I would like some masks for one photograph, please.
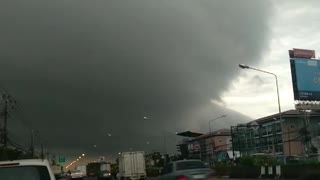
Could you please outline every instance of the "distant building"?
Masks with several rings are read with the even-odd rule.
[[[241,155],[250,155],[260,153],[274,155],[279,159],[290,156],[307,156],[316,155],[320,148],[320,141],[319,137],[320,133],[320,112],[305,112],[294,110],[290,110],[282,113],[282,122],[279,118],[279,114],[276,114],[258,119],[254,121],[236,126],[231,127],[232,131],[232,142],[233,150],[239,151]]]
[[[231,134],[229,129],[219,129],[221,130],[213,131],[210,135],[209,133],[205,134],[195,133],[191,134],[189,133],[187,137],[189,137],[189,138],[179,145],[179,149],[184,158],[192,159],[192,158],[196,159],[200,159],[207,162],[217,160],[222,157],[225,158],[229,158],[227,151],[231,152]],[[183,135],[187,135],[185,132]]]

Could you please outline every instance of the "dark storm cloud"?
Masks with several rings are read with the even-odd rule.
[[[153,1],[152,0],[125,1],[12,1],[2,2],[0,8],[0,46],[1,66],[0,77],[1,83],[17,100],[23,113],[15,118],[20,119],[39,131],[53,148],[67,149],[71,148],[88,150],[94,144],[99,144],[111,151],[118,151],[129,146],[136,138],[142,139],[141,144],[155,136],[154,142],[160,141],[159,134],[165,129],[170,132],[191,129],[199,130],[207,122],[207,118],[220,115],[222,111],[228,111],[210,104],[210,99],[219,99],[219,95],[227,88],[230,80],[238,74],[237,64],[258,61],[267,42],[268,36],[268,22],[271,8],[268,1],[243,0],[239,4],[232,1],[203,1],[171,0]],[[144,115],[152,117],[150,121],[141,120]],[[113,133],[113,138],[106,137],[106,133]]]

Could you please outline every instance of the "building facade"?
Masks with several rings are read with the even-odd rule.
[[[301,157],[307,155],[316,154],[320,146],[319,132],[320,132],[320,112],[306,112],[294,110],[290,110],[282,113],[282,119],[279,118],[279,114],[276,114],[258,119],[245,124],[241,124],[231,127],[232,145],[234,151],[239,151],[241,156],[247,155],[260,154],[260,153],[273,155],[279,159],[290,156],[297,156]]]
[[[231,134],[229,129],[219,129],[221,130],[213,131],[210,135],[210,133],[199,136],[188,141],[188,150],[191,158],[198,158],[204,161],[210,162],[211,161],[215,161],[219,155],[220,154],[227,151],[231,149]]]

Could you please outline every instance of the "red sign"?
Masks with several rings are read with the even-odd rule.
[[[311,58],[315,58],[315,51],[313,50],[299,49],[295,49],[294,47],[293,52],[293,56],[296,58],[306,58],[310,59]]]

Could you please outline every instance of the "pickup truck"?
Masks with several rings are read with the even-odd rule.
[[[43,180],[56,180],[54,175],[47,160],[39,159],[29,159],[25,160],[4,161],[0,161],[0,175],[1,179],[20,180],[24,179]]]

